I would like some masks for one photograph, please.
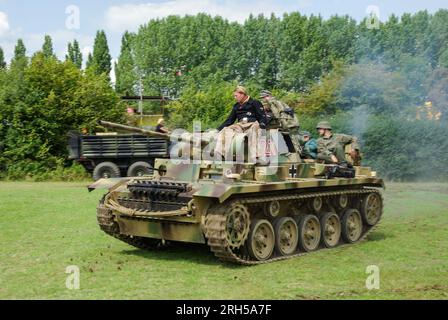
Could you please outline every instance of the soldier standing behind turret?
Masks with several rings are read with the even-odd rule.
[[[267,115],[269,129],[280,129],[289,133],[291,141],[296,152],[299,153],[301,152],[301,147],[299,133],[300,135],[300,126],[299,121],[292,108],[285,103],[275,98],[270,91],[263,90],[260,95],[263,100],[263,104]]]

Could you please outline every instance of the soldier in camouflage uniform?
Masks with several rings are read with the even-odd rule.
[[[352,150],[350,154],[353,159],[358,159],[359,155],[359,147],[358,142],[356,137],[350,135],[342,134],[333,134],[331,125],[328,121],[323,121],[318,124],[317,129],[321,138],[317,141],[318,147],[318,152],[317,159],[323,161],[327,164],[338,164],[342,163],[347,162],[345,155],[345,146],[352,144]]]
[[[260,95],[263,100],[263,105],[265,109],[268,126],[268,129],[280,129],[283,131],[289,132],[292,144],[296,152],[301,153],[302,149],[300,141],[300,125],[297,117],[294,112],[294,110],[285,103],[275,98],[270,91],[263,90]]]

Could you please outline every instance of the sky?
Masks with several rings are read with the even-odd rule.
[[[155,0],[128,1],[110,0],[41,0],[37,1],[21,0],[0,0],[0,44],[8,61],[12,56],[17,39],[23,39],[30,55],[41,48],[45,34],[49,34],[53,39],[55,52],[61,59],[65,57],[68,42],[76,38],[80,43],[84,56],[92,50],[96,30],[102,29],[106,31],[112,56],[118,58],[122,34],[127,30],[136,31],[138,27],[153,18],[165,17],[172,14],[176,15],[195,14],[203,12],[213,15],[220,15],[231,21],[243,22],[251,13],[256,15],[262,13],[266,15],[274,13],[278,16],[288,12],[298,11],[305,15],[319,14],[326,18],[336,14],[342,15],[347,14],[358,20],[363,19],[369,13],[369,6],[374,6],[378,8],[381,20],[385,20],[392,14],[400,15],[405,12],[414,13],[420,10],[428,10],[431,14],[441,8],[448,8],[448,0],[292,0]]]

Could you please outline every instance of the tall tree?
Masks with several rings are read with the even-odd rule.
[[[26,57],[26,48],[22,39],[18,39],[17,43],[15,47],[14,54],[14,60],[18,60],[18,59]]]
[[[2,48],[0,46],[0,69],[5,69],[6,67],[6,60],[5,62],[4,52]]]
[[[75,39],[72,45],[69,41],[68,46],[68,51],[66,56],[66,60],[69,61],[73,62],[78,69],[81,69],[83,60],[82,54],[79,45],[78,41]]]
[[[133,88],[136,83],[137,77],[136,77],[134,60],[132,52],[132,47],[133,35],[126,31],[122,38],[121,49],[120,55],[118,61],[115,65],[116,84],[115,87],[117,93],[122,94],[131,94],[134,88]]]
[[[89,52],[86,63],[86,69],[93,69],[94,67],[94,61],[92,53]]]
[[[94,69],[97,74],[101,74],[104,73],[109,76],[111,69],[111,57],[105,32],[101,30],[97,32],[94,44],[93,57],[93,63]]]
[[[45,35],[44,43],[42,48],[42,52],[43,52],[45,58],[55,57],[53,49],[53,43],[51,38],[49,35]]]
[[[15,47],[14,51],[14,55],[11,61],[11,69],[16,71],[12,72],[18,77],[18,79],[22,76],[20,72],[24,70],[28,63],[28,60],[26,56],[26,48],[22,39],[19,39]]]

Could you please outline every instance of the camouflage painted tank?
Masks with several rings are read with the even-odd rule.
[[[185,242],[207,245],[220,260],[246,265],[252,265],[296,257],[306,253],[325,248],[332,248],[345,244],[353,244],[365,239],[368,234],[380,221],[383,211],[382,189],[384,184],[369,167],[356,167],[353,177],[344,178],[331,176],[334,167],[307,161],[301,161],[296,154],[282,151],[285,135],[278,134],[276,161],[262,164],[252,163],[222,163],[214,161],[202,161],[190,163],[177,163],[171,159],[156,159],[154,176],[105,180],[93,184],[90,189],[105,188],[110,189],[98,206],[97,215],[100,228],[108,234],[137,248],[150,249],[167,242]],[[108,123],[102,123],[106,126],[153,135],[153,133]]]

